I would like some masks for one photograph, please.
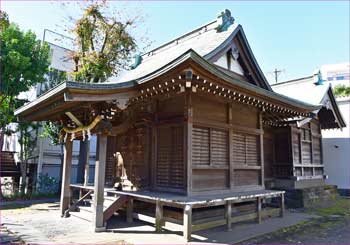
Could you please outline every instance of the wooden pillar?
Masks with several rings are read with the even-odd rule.
[[[156,232],[160,232],[161,230],[163,215],[163,207],[160,201],[161,200],[156,200],[156,209],[155,213],[156,221],[155,219]]]
[[[225,208],[225,215],[227,226],[227,231],[232,231],[232,226],[231,228],[232,220],[232,202],[233,201],[230,200],[226,201]]]
[[[126,211],[126,215],[127,221],[128,223],[132,223],[133,221],[133,199],[129,199],[127,203]]]
[[[284,197],[284,193],[282,193],[280,199],[280,217],[283,217],[284,216],[285,208]]]
[[[234,159],[233,152],[233,136],[232,121],[233,117],[232,110],[232,105],[230,102],[227,106],[228,110],[228,124],[230,125],[229,132],[229,143],[228,141],[229,149],[229,185],[230,189],[233,189],[234,187],[234,166],[233,157]]]
[[[67,139],[67,140],[64,147],[64,157],[62,175],[61,198],[60,196],[60,209],[61,215],[63,218],[65,211],[69,208],[70,200],[70,186],[71,176],[72,156],[72,151],[73,143],[71,140]]]
[[[262,133],[260,135],[260,156],[261,174],[261,184],[264,188],[265,186],[264,167],[264,134]],[[259,128],[262,132],[263,131],[263,112],[259,112]]]
[[[192,206],[188,204],[184,206],[183,221],[183,236],[185,240],[187,242],[191,240],[192,224]]]
[[[103,218],[103,210],[104,196],[105,174],[106,161],[107,145],[107,136],[103,134],[102,134],[100,135],[99,136],[99,158],[95,165],[94,191],[94,197],[93,204],[94,202],[93,218],[93,222],[95,229],[95,231],[100,231],[105,229],[105,226]]]
[[[193,121],[193,117],[192,100],[190,91],[187,91],[185,97],[186,95],[185,102],[185,122],[184,129],[185,127],[184,134],[184,140],[185,144],[184,145],[184,157],[186,165],[185,164],[186,168],[187,180],[187,195],[191,195],[192,193],[192,137]]]
[[[89,162],[90,158],[90,142],[87,138],[86,141],[87,139],[86,145],[87,143],[87,148],[86,155],[87,153],[85,166],[84,173],[84,186],[87,186],[89,182],[89,166],[90,160]]]
[[[257,221],[260,225],[261,224],[262,218],[262,209],[261,205],[262,201],[261,197],[257,197]]]

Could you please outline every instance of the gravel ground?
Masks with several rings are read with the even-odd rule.
[[[285,229],[281,229],[275,232],[254,238],[241,243],[244,244],[350,244],[350,199],[341,199],[331,203],[327,203],[320,207],[310,210],[306,210],[305,212],[313,213],[321,216],[320,217],[307,221],[303,222]]]

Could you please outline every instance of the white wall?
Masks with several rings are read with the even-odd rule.
[[[338,105],[339,108],[347,125],[346,127],[341,130],[322,130],[323,142],[323,156],[325,168],[325,172],[329,178],[325,181],[329,184],[337,185],[341,189],[350,189],[350,124],[350,97],[345,98],[341,98],[337,99]]]

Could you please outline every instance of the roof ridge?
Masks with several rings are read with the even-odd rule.
[[[304,79],[308,79],[313,77],[313,75],[308,75],[310,76],[307,76],[299,78],[294,79],[281,82],[269,85],[272,87],[285,84],[295,82],[300,81]]]
[[[208,22],[208,23],[201,26],[193,30],[182,35],[171,40],[166,42],[159,46],[141,55],[142,57],[147,56],[154,53],[155,51],[160,50],[168,46],[173,43],[183,39],[186,37],[202,30],[205,29],[205,31],[209,31],[206,28],[211,25],[218,21],[215,18],[215,20]]]

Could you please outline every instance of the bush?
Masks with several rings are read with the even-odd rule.
[[[7,194],[9,195],[4,195],[2,199],[4,201],[26,200],[28,200],[45,198],[58,197],[59,195],[59,183],[56,178],[48,176],[48,174],[41,174],[38,179],[38,184],[36,189],[35,186],[32,186],[35,191],[28,193],[23,193],[16,191],[15,193]],[[36,185],[35,181],[32,185]]]
[[[340,85],[336,85],[334,88],[334,95],[337,97],[343,97],[350,96],[350,86]]]

